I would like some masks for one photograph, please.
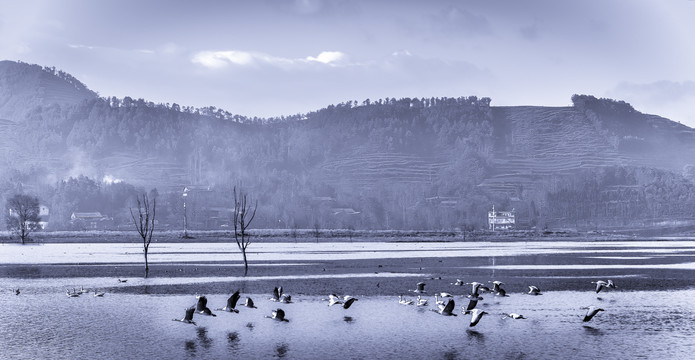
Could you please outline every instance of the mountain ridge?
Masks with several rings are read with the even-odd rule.
[[[305,114],[269,119],[242,117],[214,107],[199,109],[172,104],[156,104],[140,99],[99,97],[71,75],[43,66],[0,62],[0,119],[0,135],[8,140],[0,148],[4,169],[0,176],[0,180],[21,182],[26,189],[50,189],[63,179],[85,175],[98,181],[105,177],[173,193],[188,185],[215,189],[241,182],[260,196],[265,210],[260,222],[292,224],[308,228],[319,222],[327,226],[359,226],[365,228],[457,228],[469,223],[484,227],[486,211],[495,203],[500,208],[515,208],[525,226],[645,222],[672,217],[695,219],[693,200],[695,130],[658,116],[640,113],[624,102],[584,95],[573,95],[571,107],[491,106],[491,99],[473,96],[453,98],[409,98],[340,103]],[[602,200],[617,196],[627,199],[614,205],[599,207]],[[349,216],[335,214],[331,207],[357,210]],[[649,189],[666,187],[665,195]],[[676,200],[686,205],[667,205]],[[582,210],[573,208],[574,203],[584,206]],[[639,186],[637,194],[627,189]]]

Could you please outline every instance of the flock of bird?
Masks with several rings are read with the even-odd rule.
[[[203,295],[196,295],[197,300],[195,304],[185,310],[185,316],[181,319],[173,319],[171,320],[191,324],[196,324],[193,320],[194,313],[197,313],[201,315],[216,316],[207,305],[207,298]],[[239,309],[236,308],[241,298],[239,291],[237,289],[228,299],[225,307],[216,309],[217,311],[221,311],[239,313]],[[291,295],[285,294],[282,287],[275,287],[269,300],[287,304],[292,303]],[[271,312],[271,315],[266,317],[282,322],[290,322],[285,316],[284,309],[278,308]],[[243,306],[250,308],[257,309],[253,301],[250,297],[246,297]]]
[[[462,307],[461,313],[465,315],[471,315],[469,326],[475,327],[488,312],[476,308],[478,303],[483,300],[482,293],[490,293],[496,297],[508,297],[507,292],[502,288],[503,282],[499,281],[490,281],[492,288],[478,282],[465,283],[458,278],[452,285],[458,286],[471,285],[471,293],[463,296],[467,301]],[[456,316],[454,295],[446,292],[438,292],[433,294],[437,309],[429,309],[444,316]],[[195,313],[210,316],[216,316],[207,305],[207,298],[203,295],[197,295],[195,304],[185,310],[185,316],[181,319],[172,320],[191,324],[195,324],[193,317]],[[428,306],[429,301],[421,296],[426,293],[424,282],[418,282],[415,289],[410,291],[418,294],[415,300],[406,298],[402,295],[398,296],[400,305],[415,305],[421,307]],[[328,306],[340,305],[345,309],[349,309],[358,298],[348,295],[341,297],[331,293],[327,299],[322,299],[328,301]],[[219,311],[239,313],[237,306],[241,297],[238,289],[227,300],[226,306],[215,310]],[[293,303],[291,295],[285,294],[281,286],[273,289],[270,301],[287,304]],[[604,289],[613,289],[617,288],[612,280],[599,280],[591,283],[596,285],[595,290],[597,294]],[[604,309],[593,305],[582,308],[588,310],[582,320],[586,323]],[[289,322],[283,309],[279,308],[272,311],[271,315],[265,317],[282,322]],[[78,289],[66,289],[67,297],[78,297],[91,291],[82,287]],[[524,315],[516,313],[502,313],[503,318],[520,319],[527,319]],[[538,287],[531,285],[526,295],[538,296],[543,294]],[[249,308],[257,308],[250,297],[246,297],[242,306]],[[103,297],[106,293],[93,290],[94,297]],[[15,295],[20,295],[20,289],[11,289]],[[117,279],[121,284],[128,280]]]
[[[471,315],[469,327],[475,327],[488,312],[477,308],[478,302],[483,300],[482,293],[489,293],[497,297],[510,297],[502,286],[504,282],[491,280],[492,288],[478,282],[465,283],[458,279],[453,285],[460,286],[471,285],[471,293],[463,297],[468,301],[462,306],[461,314],[466,315]],[[429,309],[443,316],[456,316],[454,295],[446,292],[433,293],[437,309]],[[197,303],[186,309],[184,318],[171,320],[194,324],[193,317],[196,313],[209,316],[216,316],[207,306],[207,298],[202,295],[196,295]],[[398,296],[399,304],[405,305],[428,306],[429,300],[421,296],[426,293],[424,281],[416,284],[416,289],[410,291],[418,294],[416,300],[404,298],[403,294]],[[345,309],[349,309],[358,298],[348,295],[341,297],[335,294],[330,294],[327,298],[322,300],[328,301],[328,306],[340,305]],[[239,291],[235,291],[228,299],[226,306],[216,310],[238,313],[237,305],[241,297]],[[292,302],[290,294],[283,294],[283,287],[275,287],[269,300],[276,302],[288,304]],[[582,308],[587,310],[582,321],[588,322],[603,309],[594,305]],[[279,308],[273,310],[271,315],[264,317],[283,322],[289,322],[283,309]],[[600,280],[592,283],[596,284],[595,292],[599,293],[602,289],[616,289],[615,284],[610,280],[605,281]],[[520,319],[527,319],[524,315],[513,313],[501,313],[503,318]],[[530,285],[527,294],[533,296],[543,295],[537,286]],[[243,307],[256,308],[251,298],[246,297]]]

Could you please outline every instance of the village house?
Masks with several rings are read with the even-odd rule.
[[[509,230],[514,228],[516,222],[515,217],[515,212],[513,208],[512,211],[496,211],[493,204],[492,211],[488,211],[488,229],[493,231],[500,230]]]

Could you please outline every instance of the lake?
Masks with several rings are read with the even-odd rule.
[[[220,259],[235,250],[223,244],[175,244],[163,246],[153,253],[154,266],[176,266],[187,269],[186,275],[129,278],[127,283],[118,283],[113,275],[102,276],[103,270],[72,276],[0,276],[0,304],[6,309],[0,329],[1,357],[16,359],[55,358],[255,358],[313,359],[335,357],[355,359],[388,358],[466,359],[475,358],[532,359],[579,358],[689,358],[695,349],[695,290],[691,282],[694,245],[689,241],[611,242],[425,243],[258,244],[249,277],[239,277],[239,262]],[[136,244],[49,244],[28,247],[0,245],[0,259],[5,267],[40,266],[47,269],[69,267],[93,269],[142,266]],[[450,285],[457,277],[483,282],[500,279],[511,296],[503,298],[484,293],[478,307],[488,312],[476,327],[469,327],[470,315],[460,314],[470,288]],[[171,320],[183,317],[185,308],[195,303],[197,290],[204,290],[217,317],[194,315],[195,326]],[[239,314],[216,311],[235,288],[247,289],[259,309],[240,308]],[[455,294],[457,317],[446,317],[434,312],[434,291],[446,291]],[[428,308],[398,304],[398,294],[415,299],[413,290],[417,281],[426,281]],[[348,309],[327,306],[328,289],[360,298]],[[295,302],[283,305],[268,300],[273,284],[283,285]],[[80,288],[107,290],[103,299],[86,294],[76,298],[66,297],[65,289]],[[234,269],[236,276],[192,275],[191,267],[203,271],[214,268]],[[592,281],[611,277],[619,287],[595,294]],[[588,323],[581,321],[589,304],[605,308]],[[289,323],[264,318],[279,306],[285,310]],[[543,296],[524,295],[528,285],[540,285]],[[528,319],[516,320],[501,317],[509,311],[525,315]],[[20,288],[22,293],[16,297],[9,289]],[[352,269],[343,265],[359,263],[370,260]],[[260,274],[254,275],[254,260]],[[86,261],[99,254],[93,263]]]

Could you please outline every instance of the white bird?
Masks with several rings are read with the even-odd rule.
[[[80,293],[74,292],[70,292],[70,291],[66,289],[67,296],[70,297],[79,297],[80,295]]]
[[[106,294],[103,292],[97,292],[95,289],[94,293],[94,297],[102,297]]]
[[[427,306],[428,304],[428,300],[426,299],[422,299],[420,295],[418,295],[417,300],[417,306]]]
[[[455,303],[454,299],[449,299],[446,305],[438,305],[439,310],[438,313],[445,316],[457,316],[457,315],[453,313],[454,307],[455,307]],[[432,309],[432,311],[438,312],[437,311],[437,310]]]
[[[282,294],[279,299],[278,302],[285,303],[292,303],[291,296],[291,295],[286,294]]]
[[[206,297],[201,295],[202,296],[195,296],[198,300],[196,306],[196,311],[201,314],[203,315],[216,316],[207,306],[207,299]]]
[[[610,288],[614,289],[618,287],[613,283],[613,281],[609,279],[607,281],[607,287]]]
[[[401,296],[403,295],[399,295],[399,304],[406,305],[413,305],[413,300],[406,299]]]
[[[504,285],[504,283],[496,280],[492,282],[493,286],[493,287],[492,291],[496,293],[501,289],[501,285]]]
[[[328,306],[332,306],[336,304],[343,304],[343,300],[335,294],[330,294],[328,299],[329,303]]]
[[[191,307],[186,309],[185,313],[185,317],[181,319],[171,319],[174,321],[178,321],[190,324],[196,325],[196,323],[192,321],[194,312],[196,311],[195,307]]]
[[[526,294],[533,295],[542,295],[538,287],[534,286],[529,286],[530,291]]]
[[[272,316],[266,316],[267,318],[271,318],[271,319],[283,322],[289,322],[289,320],[285,318],[285,313],[282,309],[278,308],[278,309],[272,311]]]
[[[503,313],[503,319],[508,317],[514,319],[527,319],[523,315],[515,313]]]
[[[595,292],[598,293],[604,288],[609,286],[607,282],[602,280],[598,280],[598,281],[592,283],[596,284],[596,287]]]
[[[225,307],[217,309],[215,310],[224,311],[238,313],[239,313],[239,311],[236,307],[237,303],[240,298],[240,295],[238,290],[237,290],[227,299],[227,303]]]
[[[604,309],[594,306],[589,306],[582,309],[587,309],[587,312],[583,320],[583,322],[587,322],[591,320],[597,313],[601,311],[605,311]]]
[[[472,315],[471,320],[469,326],[470,327],[476,326],[483,316],[483,315],[488,314],[486,311],[482,311],[478,309],[473,309],[472,311]]]
[[[424,286],[425,288],[426,283],[422,282],[419,282],[415,285],[418,287],[414,290],[410,290],[416,293],[425,293]]]
[[[439,300],[438,295],[438,294],[433,295],[435,296],[435,304],[438,305],[443,305],[444,303],[444,301],[443,300]]]
[[[88,293],[89,291],[85,289],[81,286],[81,288],[79,292],[82,294]]]
[[[453,295],[449,293],[445,292],[439,292],[441,293],[437,294],[443,298],[453,298]]]
[[[460,286],[467,284],[462,281],[463,280],[457,279],[455,283],[451,283],[451,285]]]

